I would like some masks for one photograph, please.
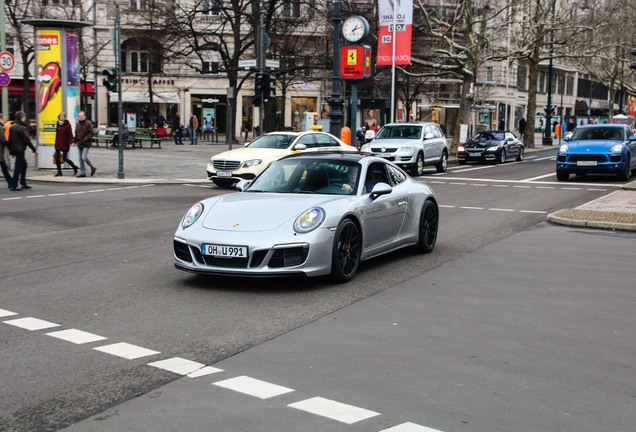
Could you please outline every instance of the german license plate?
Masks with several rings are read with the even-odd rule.
[[[478,157],[482,155],[479,153],[469,153],[467,154],[471,157]]]
[[[244,246],[220,245],[214,244],[201,244],[201,250],[203,255],[230,258],[247,258],[248,248]]]
[[[577,161],[577,166],[597,166],[597,161]]]
[[[393,155],[390,153],[386,153],[387,152],[383,153],[376,153],[376,156],[381,157],[390,157]]]
[[[232,172],[228,171],[217,171],[216,174],[217,176],[222,177],[230,177],[232,176]]]

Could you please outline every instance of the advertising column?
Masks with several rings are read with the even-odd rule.
[[[36,104],[37,126],[37,142],[39,149],[37,160],[37,168],[55,168],[53,161],[57,119],[60,113],[65,112],[74,130],[80,105],[80,95],[78,31],[60,28],[36,28],[35,32],[36,46]],[[78,160],[77,148],[73,147],[69,155],[71,159]]]

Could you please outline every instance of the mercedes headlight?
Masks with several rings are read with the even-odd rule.
[[[242,167],[246,168],[254,167],[258,165],[263,161],[259,159],[252,159],[254,160],[249,160],[244,163]]]
[[[623,144],[617,144],[613,146],[612,146],[609,151],[612,152],[622,152],[623,148]]]
[[[299,233],[307,233],[317,228],[325,219],[326,214],[323,208],[317,207],[308,210],[303,213],[295,220],[294,225],[294,230]]]
[[[202,214],[204,207],[202,203],[197,203],[192,206],[184,216],[181,225],[184,229],[190,226],[196,222]]]
[[[457,151],[459,152],[463,152],[465,151],[465,147],[460,145],[459,147],[458,145]]]
[[[564,153],[565,153],[569,152],[569,148],[568,145],[564,144],[559,148],[559,152]]]

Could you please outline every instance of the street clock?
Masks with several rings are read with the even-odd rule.
[[[364,39],[369,33],[369,29],[370,29],[368,21],[364,18],[360,16],[355,15],[347,18],[344,22],[342,26],[342,34],[345,40],[351,43],[357,43]]]

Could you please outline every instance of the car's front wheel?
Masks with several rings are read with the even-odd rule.
[[[412,174],[416,176],[420,176],[423,174],[424,166],[424,159],[422,153],[418,153],[415,164],[412,169]]]
[[[516,159],[516,161],[523,161],[524,159],[524,149],[522,146],[519,151],[519,153]]]
[[[569,173],[565,171],[559,170],[556,171],[556,176],[559,181],[567,181],[569,178]]]
[[[617,174],[618,179],[622,181],[626,181],[630,179],[631,175],[631,171],[629,157],[629,152],[628,154],[628,158],[626,159],[625,166],[623,170]]]
[[[419,226],[418,241],[415,246],[415,250],[420,253],[428,253],[432,251],[436,243],[439,221],[439,211],[437,205],[432,200],[427,199],[424,204],[421,213]]]
[[[341,222],[336,231],[332,252],[331,275],[331,279],[335,282],[342,283],[350,281],[355,276],[360,262],[361,252],[361,236],[357,225],[350,219],[346,219]]]
[[[436,166],[436,168],[438,173],[443,173],[447,171],[448,156],[447,155],[446,151],[444,151],[440,160]]]

